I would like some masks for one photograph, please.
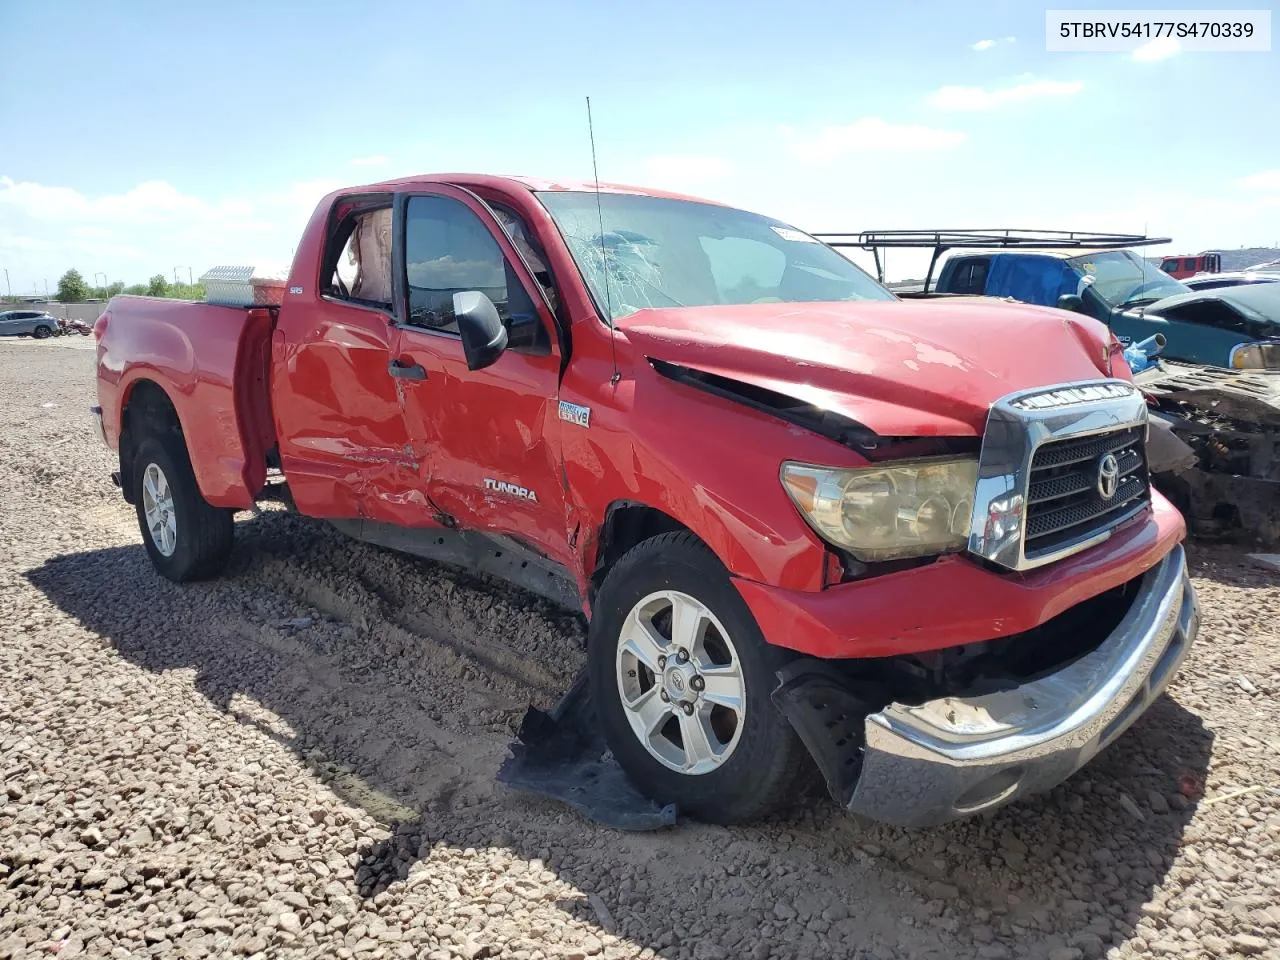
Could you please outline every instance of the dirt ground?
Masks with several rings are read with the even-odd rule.
[[[658,834],[620,834],[495,784],[494,776],[527,703],[551,704],[582,664],[580,625],[521,592],[347,540],[327,526],[275,511],[240,519],[232,568],[220,581],[178,588],[151,571],[133,515],[108,478],[114,463],[93,434],[87,406],[94,401],[92,340],[0,341],[0,958],[51,956],[462,958],[1036,958],[1280,956],[1280,574],[1252,567],[1241,551],[1195,547],[1190,551],[1204,610],[1201,637],[1172,692],[1088,768],[1047,796],[930,832],[858,824],[818,797],[767,823],[728,829],[688,823]]]

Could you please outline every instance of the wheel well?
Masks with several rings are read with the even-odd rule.
[[[126,399],[122,412],[119,448],[121,490],[127,502],[133,503],[133,462],[137,449],[147,437],[172,431],[181,436],[181,424],[174,405],[163,389],[153,381],[141,380],[133,385]]]
[[[664,533],[679,531],[689,531],[687,527],[674,518],[646,504],[618,500],[608,508],[600,533],[595,566],[591,577],[588,600],[593,604],[595,596],[606,575],[615,563],[633,547],[646,540]]]

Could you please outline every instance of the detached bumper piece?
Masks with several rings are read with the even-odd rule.
[[[94,418],[95,434],[104,446],[109,446],[105,432],[102,406],[90,406],[90,411]]]
[[[816,660],[783,676],[773,696],[815,758],[834,797],[852,813],[907,827],[928,827],[997,807],[1018,798],[1050,789],[1070,776],[1127,729],[1168,686],[1186,655],[1198,629],[1199,607],[1187,573],[1184,551],[1179,545],[1144,576],[1128,613],[1098,648],[1051,674],[1008,690],[971,697],[946,697],[916,705],[892,703],[875,712],[859,711],[860,696],[835,677],[822,677]]]

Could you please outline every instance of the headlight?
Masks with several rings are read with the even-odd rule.
[[[790,462],[784,463],[781,473],[782,484],[808,523],[825,540],[847,550],[859,560],[871,562],[935,554],[963,549],[969,536],[977,474],[977,459],[948,460],[924,459],[850,469],[819,467]]]
[[[1271,342],[1241,344],[1232,349],[1229,358],[1230,366],[1234,369],[1280,369],[1280,343]]]

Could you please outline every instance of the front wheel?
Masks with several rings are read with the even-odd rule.
[[[769,698],[786,653],[767,644],[747,607],[714,554],[691,534],[682,532],[660,535],[636,546],[609,572],[596,600],[588,647],[591,690],[608,744],[623,769],[650,796],[703,820],[720,823],[744,822],[763,816],[784,803],[802,784],[807,755],[796,734]]]
[[[35,339],[46,339],[52,336],[53,332],[49,326],[43,324],[36,327],[32,334]]]
[[[233,537],[234,511],[211,506],[200,493],[181,435],[149,438],[140,445],[133,463],[134,500],[145,547],[154,566],[165,577],[179,583],[211,577],[221,572],[230,557]]]

